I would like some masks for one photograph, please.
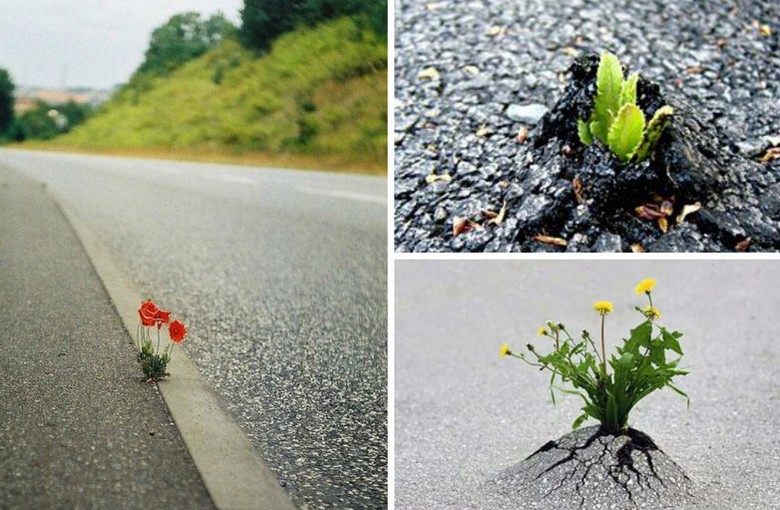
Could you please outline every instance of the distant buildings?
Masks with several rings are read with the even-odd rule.
[[[29,87],[18,87],[15,94],[15,105],[14,109],[17,116],[35,108],[39,102],[43,102],[53,106],[65,104],[71,101],[77,104],[87,104],[93,107],[98,106],[108,100],[114,91],[101,89],[85,89],[85,88],[61,90],[62,89],[49,89]]]

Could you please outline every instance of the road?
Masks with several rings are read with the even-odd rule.
[[[504,469],[517,464],[547,442],[568,433],[582,403],[576,397],[560,396],[556,407],[549,401],[549,377],[513,358],[499,359],[499,347],[506,342],[519,353],[529,341],[546,353],[551,345],[535,335],[546,319],[563,321],[571,332],[598,331],[599,319],[591,307],[596,300],[612,300],[616,310],[607,318],[606,333],[611,346],[641,320],[633,306],[645,304],[632,290],[642,278],[653,277],[658,283],[652,299],[662,314],[660,325],[685,333],[681,340],[685,355],[682,363],[691,373],[675,382],[692,397],[689,411],[684,399],[665,389],[640,402],[630,416],[630,425],[645,432],[692,477],[700,508],[718,510],[780,508],[780,486],[776,474],[780,468],[779,442],[772,432],[780,419],[778,361],[780,357],[776,320],[780,299],[780,263],[773,260],[654,260],[589,260],[575,261],[398,261],[395,268],[395,494],[397,509],[500,509],[521,507],[498,500],[482,486]]]
[[[0,163],[46,184],[54,197],[70,204],[96,233],[142,293],[172,311],[189,326],[185,348],[298,505],[304,508],[385,508],[387,504],[387,299],[386,182],[384,178],[311,172],[9,150],[1,150]]]

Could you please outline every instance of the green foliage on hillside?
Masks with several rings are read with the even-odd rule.
[[[359,23],[367,25],[376,33],[386,35],[387,29],[387,0],[374,0],[367,2],[363,0],[245,0],[241,13],[242,25],[240,31],[241,40],[247,47],[262,50],[267,50],[278,36],[302,25],[313,26],[320,22],[345,16],[354,16]]]
[[[259,58],[235,41],[227,41],[202,56],[183,65],[168,76],[151,78],[148,90],[143,92],[125,87],[84,124],[57,140],[58,144],[94,149],[163,148],[227,152],[238,154],[253,152],[326,156],[376,167],[386,164],[387,122],[387,44],[383,37],[361,27],[352,18],[343,18],[314,27],[299,29],[279,37],[268,54]]]

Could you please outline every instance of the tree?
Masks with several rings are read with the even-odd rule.
[[[387,34],[387,0],[366,1],[362,0],[245,0],[245,5],[241,12],[242,26],[240,30],[241,39],[246,46],[265,51],[277,37],[301,24],[312,26],[322,21],[348,15],[367,19],[369,27],[377,33]]]
[[[245,0],[244,9],[240,10],[242,23],[240,34],[241,38],[245,45],[252,48],[264,50],[269,48],[272,41],[281,34],[293,29],[300,20],[300,16],[306,4],[306,0]]]
[[[235,32],[235,27],[226,19],[222,13],[218,13],[205,20],[201,20],[201,15],[195,11],[173,15],[167,23],[154,30],[143,62],[136,72],[156,76],[165,75],[185,63],[201,55],[219,44]]]
[[[13,122],[14,118],[14,91],[15,87],[8,72],[4,69],[0,69],[0,134],[6,133]]]

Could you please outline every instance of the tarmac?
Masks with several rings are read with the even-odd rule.
[[[227,508],[294,508],[255,452],[181,349],[175,351],[169,369],[175,376],[158,384],[144,383],[135,359],[134,342],[128,331],[134,320],[134,291],[122,286],[118,271],[71,214],[57,204],[44,186],[0,165],[0,366],[4,367],[0,389],[0,509],[95,508],[141,509],[156,507],[191,509]]]
[[[42,185],[0,167],[0,364],[3,368],[0,399],[0,508],[148,508],[151,501],[172,508],[214,508],[210,498],[155,385],[141,382],[141,373],[134,359],[133,341],[124,328],[99,278],[69,224]]]

